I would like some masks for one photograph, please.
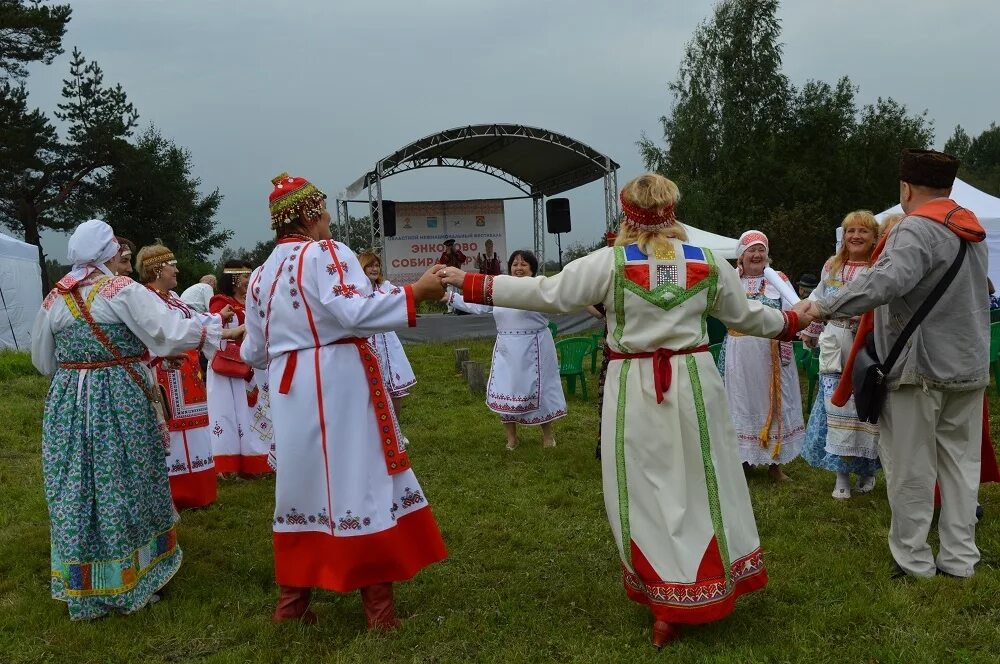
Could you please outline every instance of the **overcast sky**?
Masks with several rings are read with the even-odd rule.
[[[250,246],[270,235],[266,202],[271,177],[284,170],[309,178],[333,196],[384,157],[414,140],[456,126],[496,122],[532,125],[564,133],[620,162],[619,184],[643,170],[635,144],[643,132],[660,139],[659,117],[669,110],[668,82],[675,78],[685,45],[698,23],[711,13],[711,0],[505,0],[445,0],[344,2],[336,0],[88,0],[76,2],[64,43],[67,53],[50,66],[34,68],[29,84],[32,103],[51,113],[68,70],[68,54],[75,45],[103,67],[106,83],[121,82],[145,124],[152,123],[193,154],[194,171],[207,191],[218,186],[225,198],[218,215],[222,225],[235,231],[232,246]],[[832,82],[846,74],[859,86],[861,103],[889,96],[933,119],[939,148],[959,123],[973,136],[1000,119],[1000,39],[1000,3],[995,0],[789,0],[782,5],[784,70],[796,86],[811,78]],[[395,176],[384,182],[385,197],[404,200],[515,196],[519,191],[489,176],[452,169],[429,169]],[[603,231],[603,192],[599,182],[569,192],[574,230],[562,242],[592,242]],[[531,245],[531,208],[524,202],[506,204],[508,248]],[[65,237],[47,235],[46,253],[60,261],[65,258]],[[554,258],[555,243],[550,236],[547,253]]]

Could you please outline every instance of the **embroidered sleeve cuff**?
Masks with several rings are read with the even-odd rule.
[[[801,330],[798,314],[794,311],[789,310],[787,311],[782,311],[785,321],[784,327],[781,333],[776,338],[781,341],[795,341],[797,333]]]
[[[478,273],[467,273],[463,285],[463,297],[467,303],[488,305],[493,307],[493,276],[485,275]]]
[[[824,328],[823,322],[815,321],[812,323],[803,330],[804,334],[811,337],[819,337],[822,332]]]
[[[411,284],[404,285],[404,291],[406,300],[407,320],[408,327],[416,327],[416,305]]]

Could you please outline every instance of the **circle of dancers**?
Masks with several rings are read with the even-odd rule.
[[[394,329],[416,325],[418,303],[442,301],[452,310],[493,315],[498,329],[485,405],[500,416],[509,451],[519,447],[518,424],[541,427],[543,447],[555,447],[554,422],[568,411],[546,314],[587,310],[605,323],[598,450],[608,524],[618,552],[625,595],[650,611],[652,643],[659,648],[680,637],[683,626],[721,620],[734,610],[738,596],[766,587],[768,573],[744,474],[761,465],[775,482],[793,481],[783,468],[800,455],[812,466],[835,473],[834,500],[870,492],[883,471],[892,510],[889,544],[893,576],[971,576],[980,557],[975,545],[978,483],[1000,480],[989,436],[984,390],[989,381],[985,234],[974,215],[948,198],[959,162],[942,152],[905,150],[900,161],[900,199],[905,214],[878,225],[870,211],[852,211],[842,220],[843,242],[812,283],[801,279],[799,293],[769,259],[772,238],[752,229],[740,236],[735,266],[690,242],[675,213],[682,194],[670,179],[647,172],[621,189],[621,226],[604,247],[570,263],[557,276],[538,276],[538,261],[529,250],[511,253],[505,276],[497,254],[476,256],[477,272],[465,272],[452,247],[414,283],[398,286],[386,281],[378,253],[356,254],[332,238],[325,194],[305,177],[276,176],[268,200],[276,247],[260,267],[236,260],[177,295],[177,257],[162,243],[138,249],[99,219],[81,223],[68,242],[72,269],[45,298],[32,333],[32,360],[41,373],[52,375],[42,428],[43,462],[51,532],[51,590],[75,620],[136,611],[154,601],[181,565],[177,510],[205,507],[217,499],[217,480],[276,474],[272,531],[278,598],[272,621],[318,622],[310,606],[313,589],[360,593],[369,629],[388,632],[399,627],[393,587],[448,555],[428,498],[416,476],[398,413],[417,379]],[[888,394],[879,424],[859,419],[851,368],[869,340],[884,358],[914,310],[947,273],[957,284],[925,317],[886,378]],[[805,424],[797,369],[802,357],[818,364],[817,395]],[[936,499],[941,506],[939,554],[934,557],[926,540]],[[716,361],[709,347],[708,318],[727,329]]]

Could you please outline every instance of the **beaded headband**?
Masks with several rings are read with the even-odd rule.
[[[237,267],[235,268],[224,268],[223,274],[238,275],[244,274],[248,274],[252,273],[252,269],[244,267]]]
[[[142,264],[143,268],[150,268],[166,264],[176,264],[177,262],[175,256],[171,251],[167,250],[167,251],[144,257]]]
[[[676,224],[673,204],[668,206],[659,211],[639,207],[626,200],[623,193],[620,198],[623,216],[623,222],[641,230],[657,230]]]

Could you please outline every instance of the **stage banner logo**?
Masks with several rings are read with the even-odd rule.
[[[415,282],[426,269],[439,261],[445,248],[443,242],[448,239],[455,239],[456,247],[467,257],[462,269],[478,273],[481,259],[486,258],[487,242],[491,242],[492,248],[506,272],[506,248],[503,199],[484,199],[480,200],[448,201],[396,202],[396,237],[385,238],[385,273],[388,280],[399,285]]]

